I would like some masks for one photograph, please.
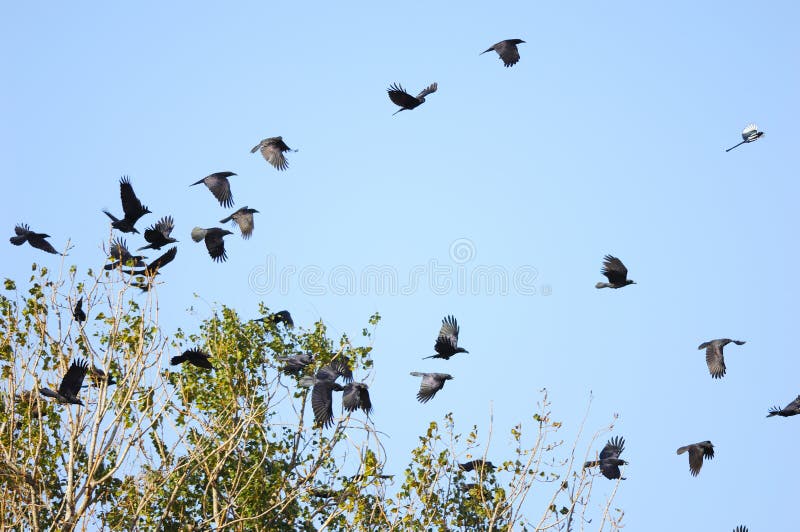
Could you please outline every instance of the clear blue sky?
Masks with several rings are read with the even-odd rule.
[[[626,437],[627,477],[616,498],[630,530],[729,530],[743,522],[753,531],[795,530],[800,419],[764,418],[769,406],[786,404],[800,392],[800,359],[796,353],[798,179],[799,6],[787,1],[461,3],[456,7],[407,0],[401,8],[365,3],[138,4],[134,5],[9,3],[0,22],[0,113],[5,192],[0,226],[10,235],[20,220],[51,235],[54,246],[74,242],[68,261],[83,270],[101,265],[109,222],[100,209],[120,212],[118,178],[130,174],[137,193],[153,212],[138,223],[141,230],[162,215],[173,214],[181,247],[157,291],[165,326],[193,329],[219,301],[253,317],[261,300],[274,309],[288,308],[300,326],[323,317],[334,336],[347,331],[355,339],[371,313],[381,312],[370,382],[377,428],[388,433],[389,472],[400,474],[428,421],[454,411],[458,429],[485,428],[493,410],[494,434],[489,457],[504,460],[510,426],[531,419],[540,389],[547,386],[567,441],[582,417],[591,390],[594,396],[586,437],[619,413],[616,433]],[[234,201],[258,209],[253,239],[227,238],[228,263],[216,264],[188,235],[195,225],[211,227],[229,212],[193,181],[220,170],[231,170]],[[468,354],[446,362],[428,360],[443,315],[456,315]],[[511,283],[507,295],[470,283],[461,291],[456,281],[487,265],[510,277],[521,271],[530,294]],[[638,284],[618,291],[594,289],[604,253],[619,255]],[[24,281],[33,261],[56,267],[59,258],[7,244],[2,275]],[[748,341],[727,350],[728,376],[711,380],[698,344],[722,336]],[[421,108],[394,115],[385,89],[395,81],[414,93],[436,80],[440,87]],[[261,139],[281,134],[292,149],[289,171],[278,172],[248,150]],[[416,404],[414,371],[447,371],[456,376],[429,405]],[[676,447],[710,438],[718,455],[693,479]],[[505,69],[495,54],[478,54],[500,39],[524,38],[519,64]],[[401,285],[378,290],[359,281],[371,266],[386,267]],[[751,121],[767,132],[760,141],[725,153]],[[449,291],[430,286],[433,267],[451,267]],[[286,287],[263,291],[275,269],[294,273]],[[598,479],[594,496],[605,496],[613,483]],[[404,291],[413,272],[423,272],[418,285]],[[349,292],[334,282],[356,278]],[[142,240],[125,235],[133,248]],[[451,247],[468,253],[454,258]]]

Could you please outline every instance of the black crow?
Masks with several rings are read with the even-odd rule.
[[[224,236],[234,234],[230,231],[219,228],[208,228],[204,229],[196,226],[191,233],[192,239],[196,242],[204,240],[209,254],[214,261],[219,262],[223,262],[227,260],[227,255],[224,246]]]
[[[133,227],[137,221],[146,214],[151,212],[147,207],[142,205],[141,201],[136,196],[128,176],[123,176],[120,180],[120,193],[124,217],[120,220],[106,210],[102,211],[112,220],[112,227],[123,232],[136,233],[140,232]]]
[[[764,135],[764,131],[758,131],[756,124],[750,124],[744,128],[741,135],[743,140],[739,143],[725,151],[728,152],[741,145],[746,143],[750,143],[760,138]]]
[[[769,417],[777,415],[783,417],[788,417],[800,414],[800,394],[795,399],[784,408],[782,409],[776,406],[769,410],[767,417]]]
[[[503,62],[505,67],[510,67],[514,65],[519,61],[520,57],[517,45],[526,42],[520,39],[507,39],[497,43],[485,51],[481,53],[481,55],[493,50],[497,52]]]
[[[145,266],[144,269],[136,270],[122,270],[124,273],[132,275],[144,275],[151,278],[158,274],[160,269],[161,268],[172,261],[175,257],[177,253],[177,247],[173,246],[160,256]]]
[[[205,369],[215,369],[209,360],[210,356],[211,355],[197,348],[193,348],[185,351],[180,355],[171,358],[170,365],[178,365],[188,361],[191,364],[197,367]]]
[[[714,459],[714,446],[709,440],[684,446],[677,449],[677,454],[679,455],[689,451],[689,463],[692,476],[696,476],[698,475],[703,464],[703,459]]]
[[[400,84],[395,83],[388,88],[387,90],[390,100],[401,108],[392,115],[399,113],[400,111],[413,109],[425,102],[425,96],[426,96],[437,91],[438,87],[438,83],[433,83],[422,91],[415,97],[412,96],[404,90]]]
[[[422,377],[420,388],[417,394],[417,398],[419,402],[424,403],[428,402],[438,391],[442,389],[446,381],[453,379],[452,375],[441,373],[410,372],[410,376]]]
[[[318,379],[314,385],[312,391],[312,397],[311,402],[316,424],[324,429],[333,423],[332,394],[333,391],[343,391],[344,389],[341,385],[332,380],[322,380]]]
[[[351,382],[344,385],[342,401],[344,409],[350,413],[360,408],[368,415],[372,412],[372,405],[370,399],[367,385],[359,382]]]
[[[482,459],[478,459],[463,463],[458,465],[459,469],[469,472],[469,471],[478,470],[481,474],[484,470],[488,471],[492,471],[496,468],[490,461],[486,461]]]
[[[170,236],[174,228],[174,221],[172,216],[164,216],[157,223],[147,228],[144,233],[144,237],[148,245],[138,248],[138,250],[149,249],[147,248],[159,250],[164,246],[178,241]]]
[[[278,170],[286,170],[288,167],[288,162],[283,154],[285,152],[295,152],[298,150],[291,150],[283,140],[281,136],[277,136],[264,139],[251,149],[251,153],[261,150],[260,151],[265,160]]]
[[[82,401],[76,397],[82,386],[83,381],[88,369],[88,361],[81,359],[75,359],[72,363],[63,378],[59,387],[58,392],[53,391],[48,388],[40,388],[40,393],[47,397],[55,398],[59,403],[66,404],[75,404],[83,406]]]
[[[304,354],[295,355],[288,357],[283,357],[278,359],[286,363],[282,370],[284,374],[291,375],[297,375],[313,362],[313,355],[310,353],[302,353]]]
[[[104,382],[109,386],[116,384],[116,382],[111,374],[106,372],[99,368],[93,365],[88,374],[89,378],[93,385],[99,387]]]
[[[249,239],[252,234],[254,228],[253,213],[258,213],[257,209],[251,209],[246,206],[239,209],[226,218],[220,220],[220,223],[232,222],[239,225],[238,226],[244,239]]]
[[[136,268],[145,266],[143,260],[145,257],[140,255],[134,256],[129,252],[125,240],[121,238],[117,238],[111,241],[110,251],[108,259],[116,262],[103,266],[105,270],[111,270],[123,266],[132,267]]]
[[[232,172],[226,171],[211,174],[200,180],[190,185],[191,186],[204,183],[223,207],[229,207],[233,206],[233,200],[228,177],[238,175]]]
[[[87,318],[85,313],[82,308],[83,299],[81,296],[77,301],[73,309],[73,315],[74,319],[80,323],[84,322]]]
[[[10,242],[19,247],[27,241],[32,247],[39,249],[52,254],[58,254],[54,247],[48,242],[45,239],[50,237],[50,235],[42,233],[38,233],[31,231],[28,225],[20,223],[15,226],[15,232],[16,236],[10,238]]]
[[[604,258],[603,266],[601,273],[608,279],[608,283],[598,282],[595,288],[612,288],[617,289],[632,284],[636,283],[632,280],[627,279],[628,270],[619,259],[607,254]]]
[[[738,345],[742,345],[747,342],[728,339],[717,339],[712,341],[704,342],[698,346],[698,350],[706,349],[706,361],[712,378],[722,378],[726,372],[726,367],[723,354],[723,349],[725,345],[732,342]]]
[[[585,462],[584,468],[599,466],[602,474],[609,479],[619,479],[626,480],[621,475],[619,465],[627,465],[627,462],[618,458],[624,450],[624,438],[618,436],[610,439],[601,451],[599,456],[599,460]]]
[[[284,323],[285,326],[289,328],[294,328],[294,323],[291,315],[288,310],[282,310],[275,313],[270,316],[271,321],[276,324],[280,323]]]
[[[454,355],[458,353],[469,353],[466,349],[457,346],[460,329],[456,320],[451,314],[442,319],[442,325],[434,347],[437,354],[423,358],[439,358],[447,360]]]

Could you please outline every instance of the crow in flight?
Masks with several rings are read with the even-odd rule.
[[[601,273],[606,276],[609,282],[606,283],[598,282],[595,287],[599,289],[607,287],[617,289],[632,284],[636,283],[632,280],[627,279],[628,270],[619,259],[610,255],[606,255],[604,258],[603,266]]]
[[[161,268],[172,261],[175,257],[177,253],[177,247],[175,246],[169,249],[163,254],[148,264],[143,269],[137,270],[121,270],[125,273],[134,276],[139,275],[143,275],[151,278],[158,274],[160,269]]]
[[[489,52],[493,50],[497,52],[505,67],[510,67],[514,65],[519,61],[520,57],[517,45],[526,42],[520,39],[508,39],[499,42],[483,52],[479,55]]]
[[[110,251],[108,259],[116,262],[104,266],[104,270],[111,270],[123,266],[132,267],[136,268],[145,266],[143,260],[145,257],[140,255],[132,256],[127,247],[125,239],[117,238],[111,241]]]
[[[157,223],[147,228],[144,233],[144,237],[148,245],[138,248],[138,250],[149,249],[159,250],[164,246],[178,241],[170,236],[174,228],[174,222],[172,216],[164,216]]]
[[[232,222],[238,225],[244,239],[249,239],[252,234],[254,228],[253,213],[258,213],[257,209],[251,209],[246,206],[239,209],[226,218],[220,220],[220,223]]]
[[[265,160],[278,170],[286,170],[288,167],[288,162],[283,154],[286,151],[295,152],[298,150],[291,150],[283,140],[281,136],[277,136],[264,139],[251,149],[251,153],[255,153],[256,151],[260,151]]]
[[[312,389],[312,397],[311,402],[316,424],[324,429],[333,423],[332,394],[333,391],[342,391],[345,389],[333,380],[323,379],[318,378]]]
[[[289,357],[285,357],[278,359],[286,363],[282,370],[285,375],[297,375],[302,372],[305,368],[313,362],[313,355],[310,353],[303,353],[305,354],[294,355]]]
[[[410,372],[410,376],[422,377],[420,388],[417,394],[417,398],[419,402],[424,403],[428,402],[438,391],[442,389],[446,381],[453,379],[452,375],[441,373]]]
[[[776,406],[769,410],[767,417],[769,417],[777,415],[783,417],[788,417],[800,414],[800,394],[795,399],[784,408],[782,409]]]
[[[180,355],[171,358],[170,365],[178,365],[188,361],[191,364],[200,368],[213,370],[214,368],[209,359],[211,355],[197,348],[193,348],[185,351]]]
[[[83,406],[83,402],[76,397],[81,388],[85,376],[88,370],[88,361],[81,359],[75,359],[72,363],[63,378],[57,392],[53,391],[48,388],[40,388],[40,393],[47,397],[55,398],[59,403],[66,404],[75,404]]]
[[[404,110],[410,110],[415,108],[425,102],[425,96],[433,93],[437,91],[438,87],[438,83],[433,83],[429,86],[421,91],[416,97],[412,96],[403,89],[399,84],[395,83],[388,88],[387,90],[390,100],[402,108],[392,114],[394,115]]]
[[[492,471],[496,468],[490,461],[486,461],[482,459],[477,459],[468,462],[459,464],[459,469],[469,472],[477,469],[480,473],[485,470]]]
[[[234,204],[228,177],[238,175],[229,171],[224,171],[211,174],[189,186],[195,186],[203,182],[223,207],[232,207]]]
[[[120,180],[120,193],[124,217],[120,220],[106,210],[102,211],[112,220],[112,227],[123,232],[132,233],[139,233],[134,226],[137,221],[146,214],[151,212],[147,207],[142,205],[141,201],[136,196],[128,176],[123,176]]]
[[[760,138],[764,135],[764,131],[758,131],[756,124],[750,124],[746,126],[742,132],[742,141],[734,146],[725,150],[728,152],[741,145],[746,143],[750,143]]]
[[[109,386],[116,384],[116,382],[112,376],[101,369],[93,365],[91,369],[89,369],[88,375],[93,385],[99,387],[104,382]]]
[[[692,476],[696,476],[698,475],[703,464],[703,459],[714,459],[714,446],[709,440],[684,446],[677,449],[677,454],[679,455],[689,451],[689,463]]]
[[[466,349],[457,346],[460,329],[455,318],[451,314],[442,319],[442,325],[434,347],[437,354],[423,358],[439,358],[447,360],[454,355],[458,353],[469,353]]]
[[[191,233],[192,239],[196,242],[204,240],[209,254],[215,262],[223,262],[227,260],[227,255],[224,246],[224,236],[234,234],[230,231],[219,228],[210,228],[204,229],[196,226]]]
[[[87,318],[85,313],[82,308],[83,297],[81,297],[76,303],[73,309],[73,315],[74,319],[80,323],[84,322]]]
[[[624,438],[618,436],[609,440],[600,453],[599,460],[585,462],[584,468],[599,466],[602,474],[609,479],[619,479],[626,480],[621,475],[619,465],[627,465],[626,461],[619,459],[620,454],[624,451]]]
[[[699,344],[698,349],[706,349],[706,361],[712,378],[722,378],[726,372],[726,367],[723,354],[723,350],[724,346],[732,342],[738,345],[742,345],[747,342],[742,341],[727,339],[717,339]]]
[[[32,247],[39,249],[52,254],[58,254],[54,247],[48,242],[45,239],[50,237],[50,235],[42,233],[38,233],[31,231],[28,225],[23,223],[15,225],[15,232],[16,236],[10,238],[10,242],[19,247],[27,241]]]
[[[367,385],[359,382],[351,382],[344,385],[342,401],[344,409],[350,413],[360,408],[369,416],[373,412]]]

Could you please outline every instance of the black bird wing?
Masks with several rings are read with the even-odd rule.
[[[212,174],[204,178],[204,182],[208,188],[223,207],[231,207],[234,203],[229,181],[226,175],[221,175],[229,172],[221,172],[219,173]]]
[[[290,313],[288,310],[282,310],[272,315],[271,319],[275,324],[282,322],[289,328],[294,328],[294,323]]]
[[[682,454],[688,451],[689,455],[689,463],[692,476],[697,476],[702,468],[704,457],[710,459],[714,457],[713,446],[704,442],[702,442],[681,447],[677,450],[677,454]]]
[[[453,355],[457,347],[460,330],[456,320],[452,315],[448,315],[443,320],[441,328],[434,347],[435,351],[439,354],[448,357]]]
[[[419,100],[423,100],[426,96],[435,92],[438,90],[438,83],[435,82],[430,85],[424,89],[417,95],[417,99]]]
[[[716,341],[703,343],[700,348],[705,347],[706,351],[706,360],[708,368],[712,378],[722,378],[726,372],[726,366],[725,364],[722,345]]]
[[[621,474],[618,464],[612,459],[618,459],[624,448],[624,439],[621,437],[616,437],[609,440],[600,453],[599,457],[600,461],[599,465],[602,473],[607,479],[615,479],[620,478]]]
[[[346,384],[343,388],[343,396],[342,400],[344,408],[349,412],[352,412],[360,408],[368,415],[372,412],[372,408],[367,385],[363,383],[351,383]]]
[[[167,243],[174,228],[174,219],[170,216],[164,216],[157,223],[147,228],[144,233],[144,239],[152,246],[147,246],[155,249],[159,249]]]
[[[786,406],[783,410],[788,411],[796,411],[794,412],[800,411],[800,395],[798,395],[793,401]]]
[[[160,256],[147,265],[146,270],[150,275],[155,275],[158,271],[161,268],[175,259],[177,252],[177,247],[173,246]]]
[[[210,229],[206,234],[205,239],[205,243],[208,251],[213,260],[217,262],[223,262],[227,260],[227,255],[224,246],[224,234],[219,230]]]
[[[606,276],[610,283],[615,284],[624,284],[627,278],[628,271],[620,259],[610,255],[604,256],[603,268],[600,272],[605,276]]]
[[[88,361],[81,359],[76,359],[70,366],[63,378],[60,384],[58,393],[65,398],[72,397],[76,397],[82,386],[84,378],[88,370]]]
[[[76,303],[73,310],[73,315],[77,322],[82,322],[86,320],[86,315],[82,308],[83,297],[81,297]]]
[[[122,206],[124,214],[124,218],[132,224],[144,215],[150,212],[148,208],[144,206],[135,194],[129,178],[128,176],[123,176],[120,181],[120,191]]]
[[[272,137],[263,140],[251,150],[251,154],[259,150],[264,159],[274,167],[279,170],[286,170],[288,167],[288,162],[282,153],[291,150],[281,137]]]
[[[325,428],[333,423],[332,394],[333,390],[341,391],[343,389],[341,385],[329,380],[321,380],[316,383],[312,390],[312,397],[311,401],[316,423]]]
[[[253,213],[245,206],[234,213],[225,219],[219,222],[222,223],[233,220],[238,226],[244,239],[249,239],[252,234],[254,227]]]
[[[520,60],[520,55],[516,44],[514,44],[506,40],[504,40],[494,45],[494,49],[498,54],[506,67],[510,67],[516,64]]]
[[[412,109],[421,104],[418,98],[415,98],[405,91],[400,84],[395,83],[387,90],[390,100],[397,105],[405,109]]]
[[[411,376],[421,376],[422,378],[420,388],[417,394],[417,399],[422,403],[428,402],[437,392],[443,388],[446,378],[445,374],[412,372]]]
[[[209,361],[211,355],[199,349],[189,349],[183,353],[184,359],[196,366],[205,369],[214,369],[213,365]]]

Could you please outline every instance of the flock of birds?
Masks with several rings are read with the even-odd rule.
[[[342,392],[342,407],[349,413],[361,409],[369,417],[372,407],[367,384],[355,381],[348,361],[338,358],[321,368],[312,376],[303,374],[314,362],[312,353],[280,358],[285,374],[298,377],[298,386],[312,388],[311,403],[316,426],[326,428],[333,424],[333,391]],[[119,268],[123,273],[147,279],[130,283],[145,291],[151,289],[153,278],[177,255],[177,247],[173,246],[153,261],[146,264],[143,256],[131,254],[122,237],[111,241],[107,270]],[[56,399],[59,403],[83,405],[78,396],[87,373],[94,384],[116,384],[111,375],[79,358],[74,360],[62,379],[58,391],[42,387],[39,391],[44,396]],[[141,217],[152,212],[136,196],[129,178],[125,176],[119,180],[123,217],[119,218],[107,211],[103,211],[111,220],[111,226],[121,232],[139,234],[135,225]],[[597,460],[587,461],[583,468],[598,467],[607,479],[622,479],[620,467],[628,463],[620,458],[626,444],[623,437],[617,436],[610,439],[601,451]],[[424,358],[450,359],[453,355],[469,352],[458,344],[460,328],[452,314],[444,318],[434,346],[435,354]],[[210,257],[218,263],[227,260],[223,238],[234,233],[219,227],[204,228],[196,227],[190,233],[195,242],[204,241]],[[251,154],[259,151],[266,161],[279,171],[287,170],[288,162],[284,153],[294,151],[278,136],[264,139],[251,149]],[[230,208],[234,205],[229,178],[237,175],[229,171],[212,173],[191,185],[204,184],[222,207]],[[143,236],[147,244],[136,250],[152,249],[156,250],[179,241],[171,237],[175,222],[171,216],[166,216],[146,229]],[[712,378],[721,378],[727,373],[722,349],[730,343],[742,345],[746,342],[724,338],[702,343],[697,349],[706,349],[706,362]],[[390,100],[400,108],[394,114],[416,108],[424,103],[427,96],[437,91],[439,85],[434,82],[413,97],[398,83],[391,84],[387,91]],[[628,270],[618,257],[605,255],[601,272],[608,282],[597,282],[596,288],[621,288],[636,283],[628,278]],[[409,375],[422,378],[416,397],[420,403],[427,403],[454,377],[447,373],[413,371]],[[699,474],[704,460],[714,458],[714,446],[709,440],[678,447],[677,455],[688,453],[690,472],[694,477]],[[21,223],[15,227],[15,235],[9,239],[12,244],[20,246],[26,242],[33,247],[52,254],[59,254],[48,241],[49,234],[33,232],[28,225]],[[526,42],[520,39],[507,39],[497,43],[480,54],[495,51],[507,68],[514,65],[521,59],[517,45]],[[244,206],[223,219],[219,223],[231,222],[238,225],[243,239],[249,239],[254,229],[253,214],[260,212]],[[202,369],[213,370],[211,355],[198,348],[192,348],[171,359],[172,366],[187,362]],[[767,416],[787,417],[800,414],[800,395],[784,408],[772,407]],[[741,133],[742,141],[725,151],[728,152],[744,144],[754,142],[765,134],[751,123]],[[458,466],[465,471],[482,471],[495,469],[490,461],[474,460]],[[284,310],[255,321],[268,319],[292,328],[294,323],[289,312]],[[73,310],[73,316],[79,323],[87,320],[80,297]],[[733,532],[747,532],[747,527],[739,526]],[[341,377],[345,385],[335,382]]]

